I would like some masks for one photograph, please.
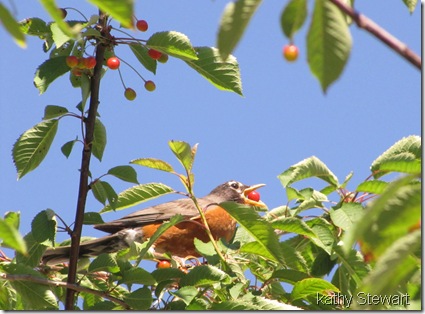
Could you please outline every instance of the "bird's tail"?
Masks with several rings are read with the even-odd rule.
[[[129,247],[135,241],[139,242],[142,238],[142,234],[138,231],[134,229],[126,229],[116,233],[97,239],[84,242],[80,244],[79,254],[79,258],[84,257],[94,257],[104,253],[112,253]],[[70,255],[70,246],[64,246],[47,249],[42,257],[42,263],[48,265],[53,265],[69,261]]]

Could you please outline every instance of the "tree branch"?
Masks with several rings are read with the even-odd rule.
[[[96,63],[90,83],[90,91],[91,93],[87,119],[85,121],[85,134],[80,173],[79,192],[78,196],[74,228],[71,234],[71,242],[69,266],[69,270],[67,282],[68,285],[74,285],[77,277],[77,268],[84,215],[86,202],[89,189],[88,183],[90,162],[92,151],[92,144],[94,136],[94,129],[99,101],[99,94],[101,74],[105,50],[105,46],[98,39],[95,53],[96,57]],[[68,288],[66,293],[65,310],[74,310],[75,294],[76,290]],[[107,15],[99,11],[99,23],[101,30],[101,35],[104,36],[107,31]]]
[[[64,287],[71,290],[79,292],[83,292],[93,294],[116,303],[128,310],[130,309],[128,305],[123,301],[108,294],[104,292],[85,287],[75,284],[71,284],[66,282],[56,281],[45,279],[40,277],[36,277],[29,275],[12,275],[1,273],[0,278],[10,281],[27,281],[45,285],[60,287]]]
[[[353,19],[357,26],[367,31],[373,35],[400,55],[420,70],[421,70],[421,58],[416,54],[402,42],[370,19],[362,14],[356,11],[351,7],[344,2],[340,0],[329,0],[342,11]]]

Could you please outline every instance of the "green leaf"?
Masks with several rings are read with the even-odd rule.
[[[186,275],[182,270],[175,268],[166,268],[162,269],[157,269],[155,270],[151,273],[154,278],[158,283],[160,282],[167,281],[171,279],[179,279],[185,276]]]
[[[403,0],[403,1],[408,8],[411,15],[414,11],[417,3],[417,0]]]
[[[59,48],[67,42],[71,40],[72,40],[72,36],[70,36],[64,33],[60,27],[59,24],[54,22],[55,23],[51,23],[50,26],[52,33],[52,37],[54,41],[56,48]]]
[[[95,157],[100,161],[102,160],[103,154],[106,146],[107,140],[106,128],[105,127],[102,122],[98,119],[96,119],[94,130],[92,148],[92,152]]]
[[[333,226],[329,222],[322,218],[318,217],[310,220],[305,223],[312,229],[316,236],[309,239],[313,242],[313,243],[324,250],[329,254],[332,254],[333,248],[335,242],[335,238],[333,232]]]
[[[20,26],[23,33],[29,35],[33,36],[37,36],[42,39],[44,39],[47,37],[51,37],[51,32],[50,27],[47,26],[46,22],[39,18],[35,17],[31,18],[28,18],[20,22],[19,23]]]
[[[21,253],[22,254],[27,254],[27,249],[26,244],[23,238],[20,234],[16,226],[14,226],[11,222],[11,221],[0,219],[0,238],[2,241],[2,246],[10,247],[11,248]]]
[[[177,158],[181,163],[186,170],[190,173],[191,171],[195,156],[193,153],[192,149],[188,143],[181,141],[169,141],[169,146]],[[197,145],[196,143],[195,146]]]
[[[26,40],[24,34],[21,29],[20,26],[6,7],[1,3],[0,4],[0,19],[1,23],[9,34],[12,36],[16,44],[22,48],[26,48]]]
[[[138,184],[136,171],[130,166],[125,165],[121,166],[117,166],[112,168],[108,170],[108,174],[112,175],[124,181]]]
[[[411,255],[421,248],[421,230],[417,230],[409,234],[396,240],[377,261],[373,269],[364,280],[362,285],[358,290],[363,292],[363,298],[368,293],[375,295],[387,296],[392,295],[397,291],[401,283],[407,282],[421,266],[421,262]],[[383,302],[380,304],[366,304],[366,307],[371,309],[377,309],[382,308],[385,303]],[[365,307],[359,306],[357,308],[365,309]]]
[[[43,120],[46,120],[63,116],[69,112],[67,109],[67,108],[59,106],[51,105],[47,105],[45,108],[44,113]]]
[[[300,281],[309,277],[309,275],[308,274],[297,270],[289,269],[279,269],[275,271],[274,271],[272,276],[270,277],[272,278],[276,278],[282,281],[292,284],[292,285],[299,281]]]
[[[363,216],[364,212],[364,207],[359,203],[355,203],[352,202],[348,203],[344,203],[338,208],[333,208],[329,211],[330,217],[335,226],[339,227],[343,230],[347,230],[354,224]]]
[[[314,277],[322,277],[330,273],[336,263],[336,260],[331,258],[331,257],[328,253],[323,250],[319,249],[319,251],[316,255],[312,265],[311,266],[310,274]]]
[[[18,230],[19,229],[20,221],[20,212],[6,212],[4,215],[4,221],[12,227]]]
[[[38,167],[45,157],[50,148],[57,131],[58,125],[58,120],[48,120],[40,123],[23,133],[15,143],[13,149],[13,158],[18,174],[18,179],[22,178],[24,175]]]
[[[307,0],[290,0],[282,12],[280,19],[280,23],[282,30],[284,34],[288,39],[292,40],[295,33],[301,28],[304,23],[307,16]]]
[[[106,13],[119,22],[126,28],[133,28],[134,0],[123,0],[119,1],[113,0],[87,0],[92,4],[97,7],[102,11]]]
[[[66,56],[66,57],[70,55],[74,47],[75,40],[70,40],[66,42],[60,47],[55,47],[50,53],[50,58],[53,58],[61,56]]]
[[[55,217],[55,213],[52,209],[47,209],[42,211],[36,215],[31,224],[31,232],[34,239],[36,241],[47,246],[55,246],[55,242],[56,228],[57,223]]]
[[[184,277],[180,280],[180,284],[182,287],[187,286],[208,286],[220,282],[224,284],[232,282],[229,275],[215,266],[207,265],[202,265],[194,268]]]
[[[212,84],[219,89],[227,91],[232,91],[242,96],[242,86],[240,74],[239,65],[235,57],[231,55],[224,62],[220,57],[218,49],[207,47],[196,47],[195,49],[198,54],[198,60],[185,61],[187,64],[194,69]]]
[[[87,225],[100,224],[104,223],[104,222],[100,214],[96,212],[85,212],[84,215],[84,224]]]
[[[190,42],[189,38],[185,35],[181,33],[174,31],[164,31],[155,33],[150,37],[146,43],[148,47],[174,57],[176,57],[185,61],[197,60],[198,58],[195,50]]]
[[[187,305],[189,305],[194,299],[198,294],[199,292],[197,288],[192,286],[185,286],[174,292],[172,291],[169,293],[175,296],[182,300]]]
[[[118,199],[118,196],[115,191],[109,183],[104,181],[98,180],[93,184],[91,185],[93,194],[98,201],[104,205],[105,205],[107,199],[109,203],[109,204],[114,210]]]
[[[389,171],[394,171],[415,174],[421,174],[421,156],[422,152],[421,147],[421,137],[414,135],[405,137],[398,141],[387,150],[374,161],[371,166],[371,170],[374,175],[375,179],[381,177]]]
[[[130,161],[131,164],[136,164],[142,166],[148,167],[154,169],[160,170],[168,172],[174,172],[174,170],[171,165],[164,161],[158,159],[152,158],[141,158]]]
[[[26,244],[27,250],[27,254],[22,254],[18,252],[17,251],[16,257],[16,261],[18,264],[27,265],[33,267],[37,267],[40,263],[41,258],[43,254],[47,247],[47,246],[36,241],[33,236],[31,232],[26,235],[25,234],[24,240]]]
[[[316,0],[313,13],[312,19],[307,37],[307,57],[310,68],[312,72],[318,79],[324,92],[334,81],[338,79],[343,70],[351,52],[352,41],[345,16],[333,3],[327,0]]]
[[[141,268],[137,267],[132,267],[122,273],[122,278],[117,282],[120,284],[128,284],[126,285],[135,284],[140,284],[147,285],[151,286],[156,284],[156,281],[154,277],[147,271]]]
[[[124,302],[132,308],[132,309],[137,310],[145,310],[145,311],[150,309],[152,302],[152,295],[150,290],[148,287],[144,287],[136,290],[132,292],[124,297]]]
[[[308,178],[316,177],[325,181],[335,187],[339,186],[338,179],[323,162],[313,155],[312,157],[303,160],[297,164],[293,165],[278,176],[278,177],[282,184],[285,188],[291,184],[297,181]]]
[[[221,18],[217,38],[217,44],[222,60],[226,60],[235,48],[242,37],[248,24],[262,1],[260,0],[239,0],[237,1],[228,3],[225,8]]]
[[[57,3],[56,5],[55,0],[40,0],[40,3],[44,6],[45,10],[49,13],[56,23],[51,23],[53,24],[57,24],[59,30],[65,35],[69,38],[73,38],[76,34],[71,28],[68,23],[63,20],[62,14],[58,8]]]
[[[295,284],[293,289],[291,293],[291,299],[293,300],[302,299],[310,295],[317,296],[317,294],[326,295],[331,291],[335,292],[339,292],[339,289],[327,281],[323,279],[317,278],[306,278],[306,279],[299,281]]]
[[[372,180],[370,181],[366,181],[359,184],[356,189],[357,192],[364,192],[374,194],[382,194],[388,185],[388,182],[377,180]]]
[[[178,214],[174,216],[167,222],[162,223],[160,226],[151,237],[144,248],[141,251],[139,255],[139,260],[143,259],[144,255],[148,252],[149,249],[160,236],[166,231],[170,228],[185,220],[185,219],[182,215]]]
[[[63,153],[66,158],[68,158],[72,150],[75,143],[78,142],[78,138],[74,139],[76,140],[69,141],[64,144],[61,148],[61,152]]]
[[[120,270],[119,267],[115,258],[112,254],[102,253],[93,260],[90,264],[88,270],[89,272],[108,271],[106,272],[116,273]]]
[[[263,251],[267,251],[269,256],[272,256],[274,261],[284,264],[284,260],[281,253],[278,239],[271,225],[259,216],[257,212],[252,207],[239,204],[232,202],[225,202],[220,204],[240,225],[246,229],[262,248]]]
[[[344,248],[347,252],[356,241],[362,241],[376,257],[382,254],[384,250],[396,240],[409,232],[410,228],[420,220],[421,214],[421,184],[417,183],[411,181],[414,176],[406,176],[390,183],[381,196],[369,203],[363,216],[343,237]]]
[[[35,87],[39,90],[40,94],[43,94],[47,89],[50,84],[59,77],[63,75],[68,72],[70,68],[66,65],[65,56],[61,56],[53,58],[47,60],[38,67],[36,71],[34,79],[34,83]]]
[[[12,280],[10,283],[19,295],[20,298],[23,305],[23,309],[28,310],[58,310],[58,303],[51,287],[50,286],[37,283],[24,279],[28,277],[33,277],[41,280],[46,279],[41,273],[36,271],[29,266],[21,264],[10,263],[6,268],[6,272],[12,275],[18,276],[22,276],[24,280]]]
[[[220,303],[213,303],[210,309],[217,311],[241,311],[246,310],[250,311],[267,310],[271,311],[274,310],[290,310],[288,311],[300,310],[301,308],[291,305],[280,302],[276,300],[271,300],[266,298],[255,296],[256,297],[238,299],[238,300],[225,301]]]
[[[172,188],[160,183],[150,183],[146,184],[143,184],[132,187],[118,194],[118,198],[116,204],[116,210],[121,210],[156,198],[163,195],[164,195],[176,192]],[[102,213],[107,212],[112,210],[111,205],[107,205],[99,212]]]
[[[312,237],[316,237],[316,236],[312,229],[303,221],[297,218],[291,217],[284,217],[276,219],[272,223],[272,227],[289,233],[294,233],[304,235],[310,238]]]
[[[148,55],[148,51],[149,49],[144,45],[142,45],[138,43],[133,43],[129,45],[129,46],[131,50],[136,57],[139,61],[146,69],[156,75],[157,61],[153,59]]]

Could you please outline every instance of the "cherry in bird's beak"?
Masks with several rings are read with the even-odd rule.
[[[260,208],[264,210],[267,210],[267,205],[260,200],[257,201],[249,198],[248,197],[249,193],[258,189],[266,185],[264,184],[257,184],[249,187],[244,190],[243,195],[244,203],[248,205],[254,206]]]

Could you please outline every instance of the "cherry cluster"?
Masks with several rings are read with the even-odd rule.
[[[96,65],[96,60],[94,56],[83,57],[79,57],[75,55],[71,55],[66,58],[66,64],[71,68],[71,72],[74,76],[79,77],[84,74],[91,75],[93,74],[93,69]],[[105,54],[105,59],[103,65],[112,70],[120,70],[121,63],[123,62],[130,66],[139,76],[144,82],[144,87],[147,91],[151,92],[156,89],[155,83],[151,80],[146,80],[129,64],[115,55],[113,49],[109,49],[109,53]],[[148,55],[149,57],[161,63],[166,63],[169,57],[168,55],[159,51],[152,49],[148,49]],[[120,72],[120,77],[124,90],[124,94],[125,98],[131,101],[137,98],[136,90],[126,86]],[[141,32],[146,32],[150,26],[146,20],[135,18],[135,23],[134,25],[137,30]],[[119,44],[118,43],[113,36],[109,35],[111,44],[111,46]],[[67,10],[63,8],[60,9],[63,18],[67,17]],[[113,29],[110,25],[109,29]]]

